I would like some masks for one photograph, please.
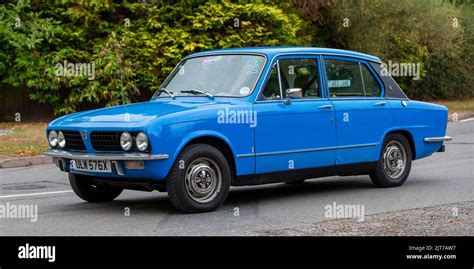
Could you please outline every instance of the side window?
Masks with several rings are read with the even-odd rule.
[[[319,72],[317,63],[317,59],[311,58],[306,59],[302,58],[298,59],[284,59],[279,61],[283,91],[284,97],[297,98],[321,98],[321,91],[319,83]]]
[[[302,58],[300,59],[285,59],[279,60],[278,64],[273,68],[271,74],[263,91],[262,98],[264,100],[271,100],[285,98],[287,97],[296,99],[305,98],[321,98],[321,90],[319,76],[319,72],[317,63],[317,59],[311,58],[306,59]],[[277,73],[278,66],[280,74]],[[281,93],[283,93],[283,97],[280,97]],[[282,88],[280,92],[280,83]]]
[[[372,73],[365,64],[361,64],[363,80],[363,82],[365,89],[365,96],[373,97],[377,97],[381,95],[381,86],[377,80]]]
[[[381,90],[381,86],[365,64],[351,61],[329,59],[325,61],[330,96],[334,98],[339,97],[364,97],[362,96],[373,97],[380,96]]]

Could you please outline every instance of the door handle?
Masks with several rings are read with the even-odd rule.
[[[388,103],[384,101],[380,102],[378,102],[373,104],[373,106],[384,106]]]
[[[319,106],[318,109],[331,109],[332,107],[332,105],[321,105],[323,106]]]

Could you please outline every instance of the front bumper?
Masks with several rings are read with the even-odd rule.
[[[105,160],[114,161],[135,160],[139,161],[152,160],[163,160],[169,158],[168,154],[159,154],[137,153],[96,153],[78,152],[74,152],[54,149],[50,149],[43,153],[44,155],[53,157],[54,158],[75,159],[80,160]]]
[[[61,171],[70,172],[70,168],[69,164],[70,160],[101,160],[110,161],[112,165],[112,174],[120,176],[125,176],[124,162],[131,161],[143,161],[165,160],[169,158],[169,154],[162,154],[136,153],[95,153],[79,152],[67,151],[54,149],[50,149],[43,153],[44,155],[52,157],[55,164],[59,167]]]

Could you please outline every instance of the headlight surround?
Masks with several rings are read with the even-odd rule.
[[[145,151],[148,149],[149,143],[147,135],[143,132],[139,132],[141,133],[138,133],[135,139],[136,143],[137,149],[141,151]]]
[[[64,148],[66,144],[66,141],[64,136],[62,132],[60,131],[59,130],[57,139],[58,143],[57,143],[60,148]]]
[[[127,151],[131,149],[132,148],[133,140],[131,134],[127,132],[123,132],[120,137],[120,146],[121,146],[123,150]]]
[[[57,146],[58,142],[58,134],[55,130],[51,130],[48,135],[48,142],[50,146],[54,148],[55,147]]]

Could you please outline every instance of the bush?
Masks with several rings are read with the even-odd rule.
[[[308,45],[349,49],[379,56],[384,62],[409,63],[421,63],[421,80],[414,80],[410,77],[399,77],[395,78],[410,97],[420,99],[455,99],[473,97],[474,72],[474,5],[468,1],[460,0],[445,1],[437,0],[375,0],[355,1],[331,0],[297,0],[275,1],[271,0],[207,1],[202,0],[186,1],[137,0],[133,1],[105,0],[71,1],[59,0],[48,1],[10,0],[0,6],[0,84],[16,87],[28,87],[31,99],[54,105],[56,114],[75,112],[80,104],[87,103],[111,105],[142,100],[156,90],[165,77],[183,56],[200,51],[218,48],[284,45]],[[94,64],[94,80],[87,76],[58,76],[58,63],[71,63]],[[460,27],[453,27],[456,21]]]
[[[289,8],[283,11],[284,4],[258,3],[234,3],[227,1],[177,1],[171,5],[165,1],[138,1],[131,3],[124,1],[93,0],[87,1],[52,1],[41,4],[32,4],[25,0],[14,4],[10,3],[0,7],[0,78],[4,84],[15,86],[27,86],[31,91],[30,97],[41,102],[55,104],[57,114],[74,112],[81,102],[102,103],[113,105],[121,103],[123,98],[126,102],[135,101],[140,95],[157,89],[165,77],[183,56],[203,50],[232,47],[286,45],[305,45],[311,39],[300,32],[305,23]],[[58,76],[57,63],[71,63],[94,64],[95,73],[93,81],[87,76]]]
[[[444,1],[428,0],[402,0],[398,1],[384,0],[349,1],[335,0],[331,1],[314,0],[305,6],[299,6],[301,15],[313,22],[314,27],[326,29],[327,34],[321,35],[324,45],[334,47],[358,51],[378,56],[385,62],[391,61],[395,63],[419,63],[422,67],[420,80],[415,80],[411,77],[394,77],[410,98],[429,99],[460,98],[474,96],[474,92],[470,86],[474,81],[472,74],[473,63],[472,52],[472,33],[474,29],[472,22],[472,5],[468,4],[461,5],[462,9]],[[313,44],[321,44],[321,38],[317,36]],[[459,22],[459,28],[454,24]]]

